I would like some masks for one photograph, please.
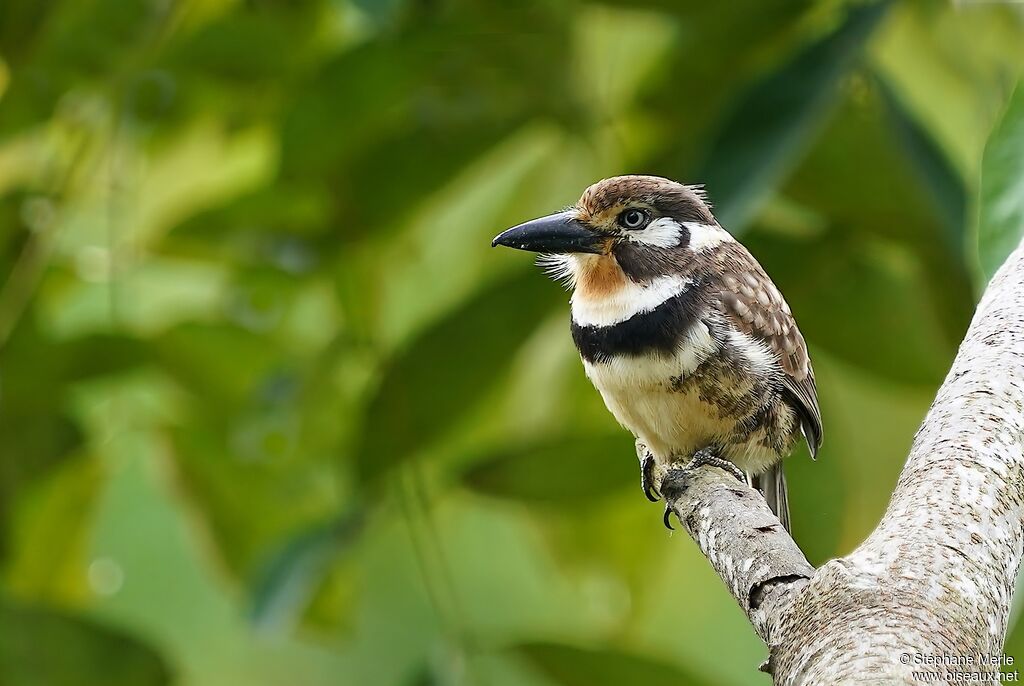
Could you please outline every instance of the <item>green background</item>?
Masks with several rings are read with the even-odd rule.
[[[801,449],[788,463],[796,538],[814,564],[851,551],[878,522],[917,428],[956,351],[984,282],[1019,239],[1024,220],[1024,87],[1013,89],[1024,65],[1024,16],[1019,5],[962,1],[867,4],[834,0],[507,2],[496,0],[3,0],[0,20],[0,685],[361,686],[600,686],[616,684],[768,684],[756,667],[766,651],[690,539],[661,528],[661,509],[642,498],[632,445],[585,379],[567,331],[567,294],[533,268],[527,255],[488,247],[498,230],[574,202],[584,187],[605,176],[642,171],[705,184],[721,221],[750,247],[784,291],[810,344],[819,385],[826,440],[816,464]],[[1024,659],[1024,625],[1009,634],[1007,652]]]

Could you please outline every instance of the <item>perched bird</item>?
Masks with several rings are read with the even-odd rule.
[[[726,468],[758,489],[785,526],[790,529],[786,485],[781,462],[803,435],[814,457],[823,438],[815,381],[805,342],[782,295],[755,258],[717,222],[701,188],[653,176],[621,176],[600,181],[586,189],[577,203],[566,210],[518,225],[498,235],[491,244],[542,253],[538,261],[555,279],[563,279],[571,288],[571,332],[587,374],[615,418],[646,447],[641,468],[643,490],[653,502],[653,469],[686,459]]]

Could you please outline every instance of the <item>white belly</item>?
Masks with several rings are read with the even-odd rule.
[[[728,429],[723,421],[714,419],[714,410],[701,401],[696,392],[679,392],[672,389],[672,379],[688,376],[715,350],[716,345],[703,322],[697,322],[675,356],[664,356],[656,354],[632,357],[617,357],[607,362],[592,363],[584,361],[586,373],[603,398],[607,407],[619,422],[645,443],[659,461],[666,461],[672,453],[696,450],[698,441],[705,437],[710,438]]]
[[[698,322],[676,354],[672,356],[653,355],[633,357],[619,357],[604,363],[584,363],[586,373],[601,395],[607,407],[619,422],[646,445],[658,463],[665,464],[674,460],[685,460],[698,450],[712,445],[723,449],[725,457],[744,469],[757,473],[778,460],[779,456],[761,444],[761,432],[757,431],[741,444],[735,444],[736,419],[722,414],[718,406],[701,399],[699,390],[691,385],[673,384],[673,380],[687,377],[716,350],[716,345],[705,324]]]

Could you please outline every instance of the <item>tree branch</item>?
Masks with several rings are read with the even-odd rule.
[[[880,525],[856,551],[814,570],[757,493],[720,470],[705,466],[691,473],[675,468],[660,474],[662,495],[723,580],[769,648],[769,668],[777,684],[914,683],[913,672],[993,674],[1000,665],[984,663],[1001,654],[1014,583],[1024,547],[1024,245],[1008,258],[987,288],[952,367],[916,437],[911,452]]]
[[[659,490],[685,528],[729,588],[762,639],[768,640],[768,620],[792,593],[800,589],[815,571],[791,537],[757,491],[739,482],[731,475],[715,467],[705,466],[693,471],[673,469],[665,473]]]

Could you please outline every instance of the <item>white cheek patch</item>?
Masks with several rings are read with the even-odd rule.
[[[663,248],[669,248],[679,245],[683,230],[682,225],[673,219],[666,217],[661,217],[650,223],[643,230],[630,230],[625,233],[626,239],[632,241]]]
[[[731,242],[735,240],[726,230],[715,224],[707,224],[692,222],[688,222],[683,225],[688,229],[690,235],[689,248],[695,252],[699,252],[710,249],[723,243]]]
[[[625,237],[631,241],[662,248],[671,248],[679,245],[685,229],[689,234],[688,247],[695,252],[700,252],[724,243],[736,240],[727,231],[717,224],[709,224],[693,222],[680,223],[670,217],[661,217],[652,222],[642,230],[626,232]]]
[[[571,300],[572,317],[574,322],[581,326],[607,327],[625,321],[636,315],[652,311],[659,305],[681,293],[691,284],[690,280],[678,275],[669,275],[657,278],[646,284],[641,285],[628,280],[625,285],[612,293],[598,297],[589,297],[578,291],[573,296]]]

